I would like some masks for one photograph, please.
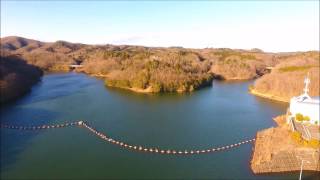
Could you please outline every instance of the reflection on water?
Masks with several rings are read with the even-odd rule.
[[[73,73],[45,75],[40,83],[33,88],[32,92],[20,100],[1,109],[1,123],[29,125],[57,123],[68,121],[83,120],[112,137],[129,143],[155,147],[182,149],[205,148],[233,143],[248,138],[254,137],[256,131],[276,125],[271,118],[285,112],[287,105],[283,103],[273,102],[255,97],[247,93],[248,85],[253,82],[235,82],[229,83],[214,81],[212,87],[208,87],[195,92],[182,94],[177,93],[165,94],[138,94],[124,90],[105,87],[103,81],[81,74]],[[254,176],[249,167],[252,145],[242,146],[235,150],[197,156],[178,157],[143,154],[124,150],[112,145],[104,143],[81,128],[64,128],[53,130],[30,132],[2,129],[1,134],[1,178],[67,178],[71,179],[106,178],[209,178],[214,179],[229,178],[261,179],[270,178],[292,178],[291,174]]]

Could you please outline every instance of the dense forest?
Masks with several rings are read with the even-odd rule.
[[[200,86],[210,84],[213,76],[209,73],[211,65],[209,61],[202,59],[197,53],[182,49],[160,49],[162,48],[155,49],[140,47],[121,47],[115,50],[104,50],[101,57],[89,57],[84,63],[84,71],[90,74],[103,74],[107,76],[107,85],[126,88],[148,89],[152,92],[168,92],[179,91],[177,92],[192,91],[200,87]]]
[[[13,100],[19,97],[31,89],[32,85],[39,81],[42,74],[42,71],[38,68],[25,62],[18,57],[10,56],[5,57],[1,55],[0,64],[0,92],[1,97],[0,100],[0,104],[3,104]]]
[[[203,86],[211,85],[211,79],[230,80],[239,80],[258,79],[252,88],[257,92],[266,93],[270,93],[279,96],[290,96],[301,92],[300,86],[300,79],[304,77],[309,71],[313,82],[319,82],[319,51],[284,53],[268,53],[258,49],[247,50],[220,48],[192,49],[177,47],[171,47],[167,48],[119,45],[90,45],[75,43],[70,43],[65,41],[49,42],[44,42],[18,37],[6,37],[1,39],[1,53],[2,57],[11,56],[17,56],[28,64],[38,67],[42,70],[47,72],[62,71],[70,71],[69,65],[73,64],[82,65],[77,71],[104,78],[107,86],[119,87],[141,92],[186,92],[195,90]],[[319,95],[319,86],[313,83],[311,90],[311,95]],[[288,90],[293,92],[287,93]]]

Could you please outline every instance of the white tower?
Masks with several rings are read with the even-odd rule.
[[[305,86],[304,89],[304,94],[307,95],[308,95],[309,89],[310,80],[309,77],[309,72],[304,81]]]

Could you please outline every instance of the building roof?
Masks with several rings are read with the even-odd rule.
[[[305,79],[304,84],[305,82],[305,87],[303,91],[303,92],[304,93],[299,96],[291,98],[291,102],[292,101],[296,103],[302,103],[318,105],[318,107],[320,103],[319,98],[320,100],[319,96],[313,97],[311,97],[308,95],[309,89],[310,80],[308,76]]]
[[[295,97],[292,98],[293,101],[299,103],[303,103],[314,104],[318,104],[319,106],[320,102],[320,98],[319,96],[315,97],[311,97],[307,95],[303,94],[301,96]]]

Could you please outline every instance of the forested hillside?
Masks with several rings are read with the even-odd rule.
[[[31,89],[32,85],[39,81],[42,74],[42,71],[38,68],[32,65],[26,64],[26,62],[22,60],[18,57],[9,56],[5,57],[6,56],[1,56],[0,63],[0,94],[1,96],[0,100],[0,104],[6,103],[19,97]]]
[[[289,101],[290,98],[301,94],[303,90],[304,84],[304,79],[308,73],[311,80],[309,95],[314,96],[320,96],[319,87],[319,52],[308,52],[306,53],[296,53],[279,57],[281,60],[279,64],[274,68],[270,74],[267,74],[257,80],[251,90],[252,91],[257,93],[261,93],[261,95],[269,96],[270,98],[283,100],[284,101]]]
[[[14,55],[19,57],[28,63],[49,72],[58,71],[70,71],[69,65],[74,64],[81,64],[83,67],[75,71],[83,72],[94,76],[98,76],[106,79],[106,85],[116,87],[124,88],[140,92],[181,92],[192,91],[203,86],[210,85],[212,79],[229,80],[245,80],[258,78],[252,90],[256,92],[271,94],[275,96],[288,97],[296,94],[301,91],[300,84],[303,77],[309,72],[313,82],[319,81],[319,52],[281,53],[267,53],[257,49],[247,50],[220,48],[192,49],[177,47],[164,48],[156,47],[130,46],[122,45],[118,46],[114,45],[88,45],[63,41],[51,42],[44,42],[18,37],[6,37],[1,39],[1,54]],[[313,83],[310,93],[314,95],[319,94],[319,86]],[[273,69],[270,75],[268,69]]]

